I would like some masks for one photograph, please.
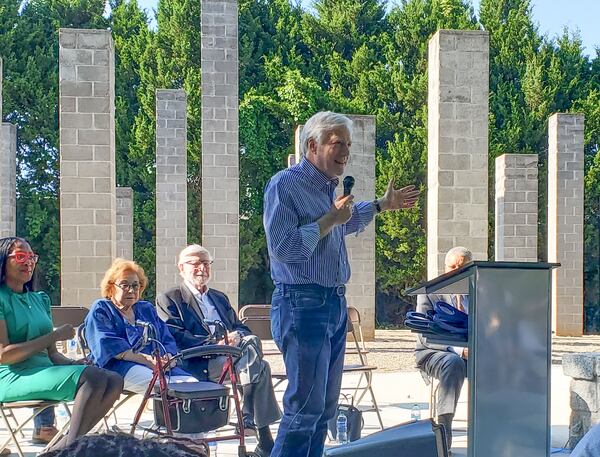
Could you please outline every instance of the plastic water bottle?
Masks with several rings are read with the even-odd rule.
[[[56,416],[57,426],[60,431],[64,425],[68,422],[69,418],[69,416],[66,410],[64,405],[61,404],[56,407]]]
[[[215,441],[210,441],[208,442],[209,452],[209,457],[216,457],[217,455],[217,442]]]
[[[66,344],[67,346],[67,357],[76,360],[79,358],[77,352],[78,344],[76,339],[72,337],[72,339],[67,340]]]
[[[337,436],[337,440],[339,444],[344,444],[348,442],[347,427],[347,417],[342,413],[340,413],[337,418],[336,422]]]
[[[415,422],[420,420],[421,418],[421,414],[419,405],[415,403],[412,408],[411,411],[411,421],[413,421]]]

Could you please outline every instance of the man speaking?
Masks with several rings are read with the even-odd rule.
[[[352,121],[344,115],[331,112],[318,112],[307,121],[301,133],[300,144],[303,159],[300,163],[274,175],[266,185],[264,199],[264,221],[272,275],[275,286],[272,298],[271,321],[273,338],[283,354],[289,384],[283,399],[284,412],[271,457],[322,457],[328,421],[334,414],[340,390],[346,337],[347,309],[345,285],[351,276],[344,237],[349,234],[362,232],[378,212],[413,207],[420,193],[412,186],[395,189],[391,180],[383,198],[355,203],[352,195],[335,197],[335,189],[349,159],[351,143]]]

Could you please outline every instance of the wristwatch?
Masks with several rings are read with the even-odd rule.
[[[379,200],[375,199],[374,201],[373,199],[373,204],[375,208],[377,214],[381,213],[382,212],[382,208],[381,208]]]

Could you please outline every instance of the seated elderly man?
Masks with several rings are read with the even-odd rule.
[[[415,354],[417,367],[440,381],[437,396],[437,422],[445,427],[448,446],[449,450],[452,442],[452,422],[464,380],[466,376],[466,360],[468,355],[467,348],[428,343],[426,338],[418,333]],[[464,312],[468,313],[468,295],[446,294],[424,294],[417,297],[417,311],[423,313],[433,309],[434,303],[441,301],[445,302]],[[464,247],[458,246],[449,250],[445,257],[445,272],[449,272],[459,268],[465,264],[472,261],[472,253]]]
[[[178,263],[178,269],[183,280],[181,284],[159,295],[157,299],[158,314],[167,324],[180,350],[213,342],[213,335],[222,342],[223,338],[209,321],[221,321],[226,327],[229,344],[236,345],[242,349],[242,356],[236,365],[236,369],[240,376],[243,393],[243,416],[245,428],[258,432],[258,445],[255,451],[260,456],[269,456],[273,446],[273,440],[268,426],[280,419],[281,415],[274,393],[269,365],[262,357],[262,348],[259,338],[251,334],[250,329],[241,323],[225,294],[207,286],[211,276],[211,266],[213,260],[209,252],[201,245],[190,245],[180,252]],[[217,382],[222,375],[225,357],[210,359],[192,359],[184,363],[184,369],[200,379],[209,379]]]

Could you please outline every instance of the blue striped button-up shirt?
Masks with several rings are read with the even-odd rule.
[[[292,284],[317,284],[324,287],[332,287],[346,283],[350,277],[350,270],[344,237],[349,234],[361,232],[373,219],[374,207],[372,202],[359,202],[354,205],[352,215],[347,224],[337,225],[324,237],[320,240],[320,230],[317,221],[331,209],[335,198],[335,189],[340,180],[330,178],[319,170],[308,160],[304,159],[300,163],[275,174],[266,185],[264,199],[264,222],[270,259],[272,279],[277,283]]]

